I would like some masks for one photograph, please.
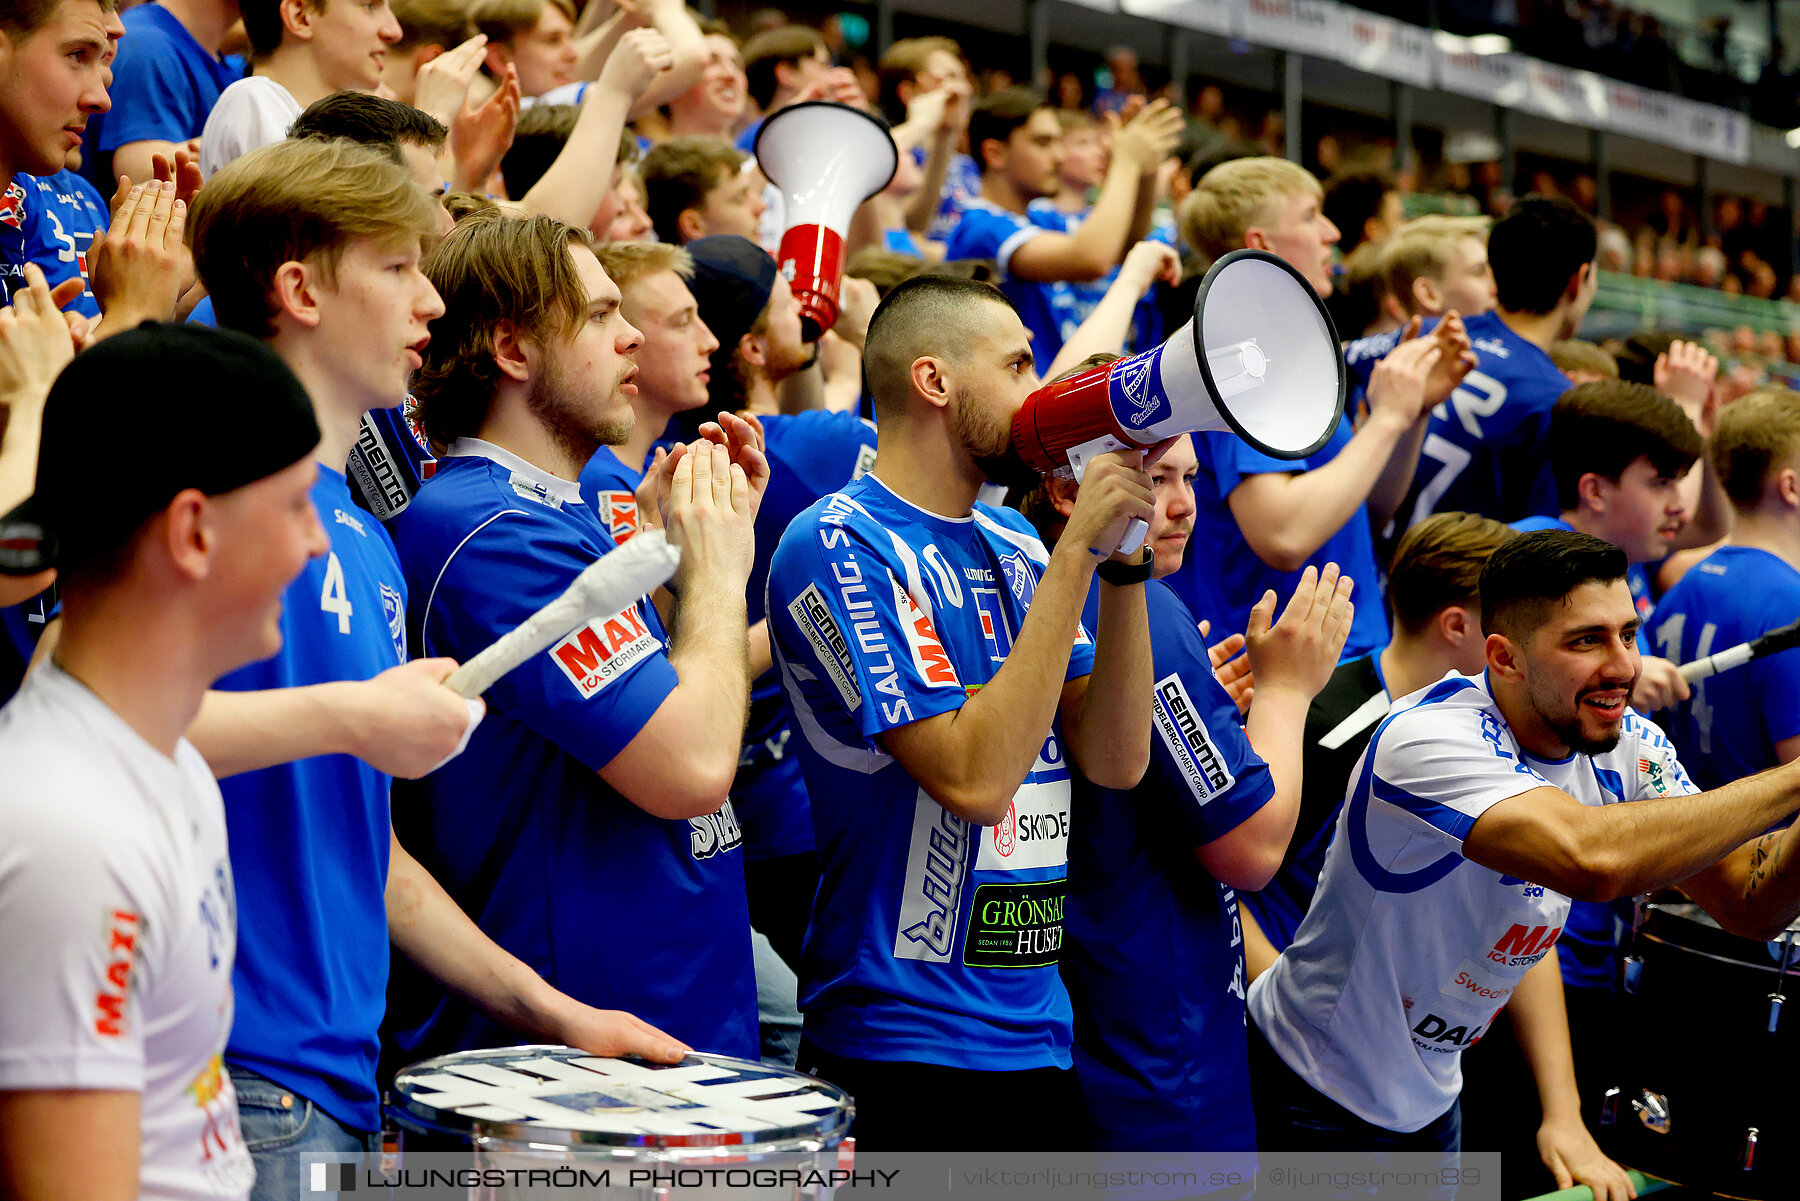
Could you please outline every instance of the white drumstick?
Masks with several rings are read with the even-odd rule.
[[[1733,646],[1681,666],[1679,671],[1684,680],[1691,685],[1721,672],[1728,671],[1765,656],[1800,646],[1800,620],[1772,630],[1748,642]]]
[[[500,678],[594,617],[611,617],[671,578],[680,560],[679,548],[668,542],[662,530],[647,530],[639,533],[585,569],[564,593],[455,670],[444,683],[463,697],[478,697]]]

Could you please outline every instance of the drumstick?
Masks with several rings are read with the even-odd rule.
[[[1800,619],[1787,625],[1767,632],[1748,642],[1738,644],[1681,666],[1678,672],[1690,685],[1719,673],[1741,666],[1759,658],[1800,646]]]
[[[445,682],[450,689],[469,699],[480,695],[505,674],[593,618],[613,616],[671,578],[680,560],[679,548],[668,542],[662,530],[642,531],[582,571],[564,593],[456,669]]]

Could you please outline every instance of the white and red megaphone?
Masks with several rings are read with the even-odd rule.
[[[1216,262],[1200,285],[1192,319],[1156,349],[1091,369],[1031,393],[1012,421],[1012,448],[1022,461],[1046,476],[1068,466],[1079,480],[1092,456],[1115,450],[1151,447],[1176,434],[1228,429],[1266,455],[1287,460],[1301,459],[1323,448],[1339,424],[1346,404],[1345,366],[1335,330],[1313,287],[1282,258],[1248,248],[1227,254]],[[1148,526],[1134,521],[1117,549],[1131,552],[1141,545]]]
[[[897,167],[898,151],[886,125],[870,114],[842,104],[813,100],[782,109],[764,121],[754,141],[754,154],[764,175],[784,194],[787,226],[778,245],[777,265],[801,303],[804,340],[813,341],[835,324],[844,265],[844,239],[854,212],[863,202],[887,186]]]

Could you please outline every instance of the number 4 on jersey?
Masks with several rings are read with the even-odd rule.
[[[326,613],[336,614],[339,633],[347,635],[351,632],[352,604],[348,597],[344,573],[338,556],[333,551],[328,559],[320,601],[321,610]]]

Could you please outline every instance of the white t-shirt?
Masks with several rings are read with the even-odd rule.
[[[243,154],[286,138],[288,129],[304,109],[284,86],[267,77],[253,76],[233,82],[223,91],[203,126],[199,166],[204,178],[208,178]]]
[[[236,932],[236,910],[220,790],[197,750],[183,739],[173,760],[157,752],[88,689],[53,664],[45,663],[0,712],[0,945],[0,1090],[72,1089],[127,1090],[140,1093],[140,1196],[153,1199],[246,1198],[255,1173],[240,1133],[235,1093],[222,1061],[233,1014],[231,984]]]
[[[1588,806],[1695,792],[1672,746],[1655,724],[1628,711],[1614,751],[1547,762],[1523,752],[1480,677],[1450,676],[1400,702],[1378,728],[1354,774],[1314,898],[1292,944],[1252,986],[1247,999],[1251,1015],[1280,1058],[1312,1086],[1370,1123],[1399,1132],[1416,1131],[1447,1111],[1461,1089],[1460,1053],[1482,1037],[1527,970],[1553,948],[1569,911],[1570,899],[1543,886],[1501,874],[1461,857],[1462,839],[1484,811],[1503,800],[1551,784]]]

